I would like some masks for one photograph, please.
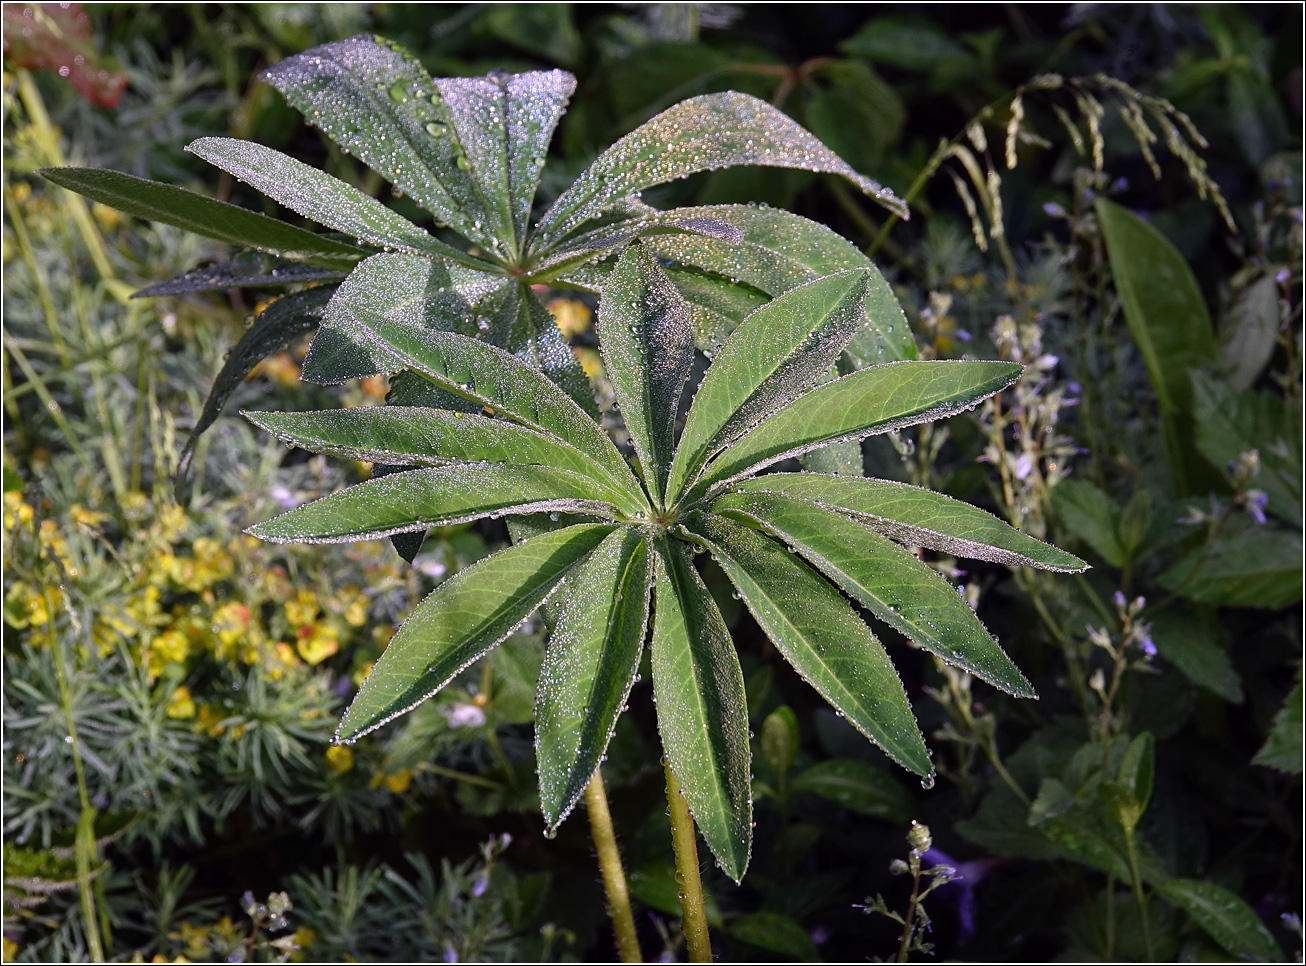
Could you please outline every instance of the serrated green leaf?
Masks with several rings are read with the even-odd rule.
[[[1255,911],[1234,893],[1211,883],[1188,879],[1172,879],[1157,886],[1159,894],[1189,915],[1197,925],[1231,954],[1242,960],[1258,962],[1282,962],[1284,958],[1280,947]]]
[[[1231,703],[1240,704],[1244,698],[1240,677],[1229,656],[1218,621],[1209,623],[1186,609],[1168,610],[1154,617],[1150,634],[1161,657],[1173,665],[1193,683],[1210,690]]]
[[[495,464],[463,464],[410,470],[359,483],[249,528],[246,532],[268,541],[317,543],[352,542],[490,517],[541,512],[586,512],[609,518],[614,512],[610,504],[592,499],[592,483],[581,474],[546,466]]]
[[[1127,747],[1118,770],[1118,780],[1131,794],[1136,803],[1140,815],[1145,812],[1150,801],[1153,789],[1155,765],[1155,740],[1151,732],[1143,732],[1132,739]]]
[[[740,593],[751,613],[783,656],[812,686],[859,730],[905,768],[923,776],[933,773],[930,759],[901,682],[882,645],[841,594],[823,578],[778,543],[742,525],[717,516],[707,516],[693,521],[691,531],[712,553]]]
[[[426,329],[406,318],[397,320],[356,311],[341,311],[332,325],[376,358],[393,360],[386,366],[390,371],[407,367],[450,393],[477,403],[537,431],[558,437],[592,457],[617,487],[639,493],[640,485],[611,440],[574,400],[540,371],[504,350],[457,334]]]
[[[733,491],[755,493],[769,492],[812,501],[857,517],[858,521],[905,545],[926,547],[964,558],[984,560],[1011,567],[1026,566],[1062,572],[1079,572],[1087,567],[1080,559],[1018,531],[986,511],[935,492],[907,484],[875,479],[832,476],[812,473],[774,473],[740,481],[732,486]]]
[[[784,541],[882,621],[946,661],[1017,697],[1037,697],[1032,687],[991,636],[962,597],[941,575],[886,537],[833,510],[813,502],[770,493],[725,495],[712,504],[712,511],[737,519]]]
[[[444,102],[451,127],[464,152],[460,164],[466,167],[490,220],[495,226],[494,235],[515,255],[522,250],[531,208],[553,132],[577,83],[575,77],[564,71],[556,70],[514,74],[492,73],[485,77],[437,79],[435,83]]]
[[[723,345],[700,383],[685,423],[668,480],[668,498],[674,500],[711,457],[762,419],[785,405],[822,379],[862,320],[872,278],[867,270],[855,270],[832,275],[793,287],[746,318]]]
[[[864,192],[905,217],[908,209],[888,190],[857,173],[786,115],[757,98],[734,91],[691,98],[668,109],[621,139],[600,155],[543,217],[538,226],[540,242],[547,244],[568,234],[618,200],[652,186],[701,171],[748,164],[831,172],[848,178]]]
[[[866,368],[813,390],[761,422],[709,465],[690,495],[695,495],[712,485],[758,471],[785,458],[796,456],[831,442],[855,439],[945,417],[975,407],[979,402],[1016,382],[1023,368],[1015,363],[991,362],[907,361]]]
[[[597,326],[604,366],[649,489],[661,500],[667,492],[667,475],[674,453],[674,422],[679,401],[693,360],[693,333],[688,307],[654,260],[640,245],[629,247],[607,279],[599,309]]]
[[[650,573],[647,543],[636,529],[627,527],[614,532],[568,576],[551,602],[559,616],[550,637],[539,677],[536,702],[536,754],[542,807],[547,827],[556,829],[574,806],[605,755],[608,743],[634,682],[642,654],[649,609]]]
[[[322,286],[286,296],[274,302],[256,318],[227,356],[222,369],[215,380],[199,417],[191,431],[180,457],[177,476],[179,486],[189,473],[189,464],[200,436],[216,421],[229,397],[243,382],[256,365],[271,353],[320,324],[323,312],[334,291],[334,286]]]
[[[1094,483],[1088,480],[1068,479],[1059,482],[1052,492],[1052,505],[1059,519],[1071,532],[1085,541],[1108,563],[1115,567],[1123,566],[1125,552],[1118,534],[1122,511],[1118,503]]]
[[[364,260],[341,286],[326,313],[320,333],[311,346],[302,370],[307,381],[330,384],[383,372],[393,362],[388,353],[372,353],[347,336],[344,329],[350,319],[386,318],[407,324],[457,333],[506,346],[513,322],[511,316],[502,320],[501,304],[507,299],[513,283],[503,276],[412,254],[381,253]]]
[[[510,422],[474,414],[421,407],[384,406],[297,413],[242,413],[253,423],[287,443],[309,451],[378,463],[405,466],[437,466],[455,463],[479,463],[540,465],[563,469],[589,481],[592,499],[611,502],[630,513],[639,513],[639,504],[609,483],[591,458],[563,441]]]
[[[1296,683],[1275,716],[1265,743],[1252,760],[1253,764],[1274,768],[1280,771],[1301,775],[1303,768],[1303,724],[1304,710],[1302,668],[1298,665]]]
[[[834,759],[821,762],[801,772],[792,783],[793,790],[807,791],[824,797],[858,813],[894,822],[906,823],[911,817],[913,806],[911,797],[901,784],[883,770],[867,762],[851,759]]]
[[[470,173],[456,163],[462,151],[456,135],[450,132],[450,118],[433,81],[417,60],[394,45],[366,36],[358,36],[312,48],[268,68],[263,77],[327,136],[413,198],[439,220],[471,240],[489,245],[495,240],[485,224],[486,214]]]
[[[1239,392],[1198,371],[1190,373],[1194,398],[1195,442],[1198,449],[1218,470],[1226,472],[1227,464],[1238,459],[1242,452],[1255,449],[1259,457],[1260,470],[1248,485],[1263,491],[1267,495],[1266,510],[1301,528],[1303,516],[1301,430],[1295,407],[1270,393]]]
[[[388,249],[424,254],[479,268],[490,268],[489,264],[466,254],[442,242],[381,203],[331,175],[271,148],[252,142],[220,137],[205,137],[192,142],[187,150],[243,181],[284,206],[318,223],[345,233],[366,243]]]
[[[1267,608],[1275,609],[1288,606],[1302,599],[1303,548],[1301,534],[1261,526],[1218,539],[1206,546],[1199,547],[1160,575],[1158,582],[1167,589],[1191,600],[1227,606]]]
[[[529,616],[567,574],[613,530],[611,526],[590,524],[549,532],[486,557],[443,582],[419,604],[389,643],[346,712],[336,732],[336,741],[350,742],[416,706],[440,690],[471,663],[499,643]]]
[[[62,187],[134,216],[167,224],[235,245],[245,246],[321,267],[347,272],[368,253],[357,246],[318,235],[255,212],[209,198],[188,190],[112,171],[66,167],[39,169],[37,173]]]
[[[682,544],[660,540],[655,546],[656,603],[651,650],[651,663],[659,729],[668,761],[686,799],[693,819],[723,870],[736,882],[742,880],[751,851],[751,798],[747,706],[742,671],[728,631],[711,596]]]

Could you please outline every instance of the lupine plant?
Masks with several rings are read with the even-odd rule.
[[[1034,691],[956,591],[908,547],[1056,571],[1083,570],[1084,563],[968,505],[921,488],[861,477],[860,440],[969,409],[1021,378],[1017,363],[920,361],[896,299],[865,255],[823,227],[783,211],[735,205],[660,211],[639,200],[643,188],[730,164],[763,164],[839,174],[902,215],[903,205],[775,109],[744,94],[714,94],[679,103],[614,144],[530,226],[547,146],[576,81],[563,71],[432,80],[411,56],[378,38],[353,37],[280,62],[265,77],[315,124],[435,217],[434,234],[343,182],[258,143],[202,137],[189,150],[336,234],[317,234],[174,187],[107,171],[47,170],[50,180],[134,213],[259,251],[146,290],[151,295],[251,285],[296,285],[259,318],[229,359],[195,432],[212,423],[228,393],[264,353],[318,325],[302,374],[324,384],[383,373],[392,377],[387,407],[247,416],[294,447],[373,462],[375,477],[250,529],[271,541],[344,542],[389,537],[410,560],[429,527],[507,517],[514,543],[446,580],[414,610],[367,678],[336,731],[346,743],[422,703],[540,610],[551,633],[536,697],[536,747],[542,810],[550,834],[585,794],[623,958],[639,956],[598,769],[648,642],[690,955],[710,958],[693,832],[695,822],[723,871],[738,882],[748,866],[752,829],[747,707],[740,665],[723,618],[694,561],[699,554],[715,559],[774,646],[836,710],[898,763],[931,783],[934,770],[899,677],[857,606],[947,662],[1019,697]],[[598,344],[628,446],[607,433],[585,375],[530,285],[570,287],[600,293]],[[711,360],[680,423],[696,348]],[[813,472],[785,472],[793,458]]]

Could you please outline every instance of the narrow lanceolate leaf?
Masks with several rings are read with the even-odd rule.
[[[358,541],[483,518],[542,511],[591,513],[608,517],[613,511],[609,504],[592,499],[592,484],[581,475],[552,467],[487,463],[416,469],[362,482],[247,529],[251,535],[274,542],[330,543]]]
[[[1088,566],[1079,558],[1040,541],[1012,527],[984,510],[932,491],[902,483],[873,479],[803,473],[775,473],[739,481],[731,489],[752,493],[777,493],[822,504],[840,513],[854,515],[858,521],[905,545],[925,547],[960,557],[989,561],[1011,567],[1024,566],[1063,572],[1080,572]]]
[[[932,774],[930,759],[901,682],[882,645],[840,592],[781,544],[734,521],[713,515],[694,521],[690,532],[713,553],[755,618],[779,651],[812,686],[857,728],[902,766],[922,776]]]
[[[558,277],[587,263],[598,259],[638,238],[650,238],[658,235],[685,233],[718,239],[727,243],[737,243],[743,240],[742,233],[730,223],[716,218],[692,216],[681,217],[679,209],[650,215],[633,217],[589,231],[554,250],[531,269],[532,278],[545,281]]]
[[[1188,914],[1197,925],[1232,955],[1243,961],[1262,962],[1284,962],[1281,947],[1253,909],[1237,895],[1220,886],[1202,881],[1177,878],[1160,883],[1156,888],[1162,897]]]
[[[673,429],[678,402],[693,360],[693,332],[688,308],[654,260],[638,245],[626,251],[608,278],[599,308],[598,329],[605,367],[648,486],[659,499],[666,491],[667,473],[673,457]]]
[[[489,245],[493,240],[471,172],[457,162],[464,151],[449,127],[449,116],[434,82],[415,58],[393,45],[367,36],[357,36],[310,49],[270,67],[262,76],[310,121],[344,149],[404,191],[439,220],[468,238]]]
[[[708,466],[695,490],[753,472],[791,456],[797,456],[826,443],[859,438],[953,415],[976,406],[979,402],[1013,384],[1023,371],[1019,364],[997,362],[907,361],[866,368],[815,389],[760,423]]]
[[[612,526],[588,524],[545,533],[482,559],[439,585],[416,609],[391,640],[342,719],[335,736],[338,741],[350,742],[409,710],[436,693],[465,668],[504,639],[534,611],[564,577],[612,531]]]
[[[693,817],[720,866],[736,883],[744,876],[751,848],[751,801],[747,703],[741,668],[727,629],[709,590],[703,583],[682,545],[659,539],[656,558],[656,600],[651,657],[658,723],[664,749]]]
[[[504,298],[511,281],[502,276],[418,255],[382,252],[363,261],[340,287],[323,320],[323,328],[312,345],[303,367],[303,379],[328,384],[369,376],[394,367],[389,353],[375,354],[349,338],[336,323],[353,319],[389,318],[409,324],[455,332],[471,337],[485,337],[499,345],[507,341],[507,326],[493,327],[496,303]]]
[[[451,128],[464,152],[463,161],[482,200],[482,205],[495,228],[494,234],[513,253],[520,253],[532,205],[552,136],[576,84],[575,77],[565,71],[555,70],[513,74],[494,72],[485,77],[438,79],[435,83],[444,102]]]
[[[614,484],[639,493],[639,484],[612,441],[578,405],[543,373],[502,349],[457,334],[426,329],[406,319],[397,320],[344,311],[335,319],[334,327],[375,356],[391,358],[388,372],[407,367],[447,391],[478,403],[525,426],[567,441],[593,458]]]
[[[942,576],[897,544],[844,515],[809,501],[762,493],[728,495],[716,501],[711,509],[783,540],[881,620],[942,659],[1017,697],[1037,697],[1032,687],[990,635],[962,597]]]
[[[889,190],[858,174],[816,138],[784,114],[759,99],[734,91],[690,98],[666,110],[614,144],[595,161],[542,218],[538,228],[543,243],[561,238],[618,200],[647,188],[698,172],[738,165],[761,165],[837,173],[854,182],[861,190],[906,218],[908,209]]]
[[[207,137],[192,142],[187,149],[306,218],[350,235],[366,243],[389,249],[426,254],[477,267],[489,265],[438,240],[380,202],[322,171],[263,145],[231,138]]]
[[[323,237],[258,213],[206,197],[184,189],[112,171],[66,167],[41,169],[37,172],[54,183],[130,215],[167,224],[235,245],[246,246],[322,267],[347,272],[368,253],[356,245]]]
[[[860,268],[871,271],[872,283],[865,302],[865,323],[854,334],[845,351],[859,369],[869,365],[916,358],[917,351],[910,327],[892,290],[866,254],[826,226],[783,210],[751,205],[720,205],[681,209],[683,215],[726,220],[737,228],[743,238],[727,245],[713,240],[662,236],[649,239],[650,250],[660,258],[745,282],[774,297],[802,282],[843,271]]]
[[[235,288],[284,286],[312,281],[342,281],[346,276],[344,272],[303,263],[277,259],[255,252],[249,252],[230,261],[191,271],[133,292],[131,298],[147,298]]]
[[[819,382],[838,357],[853,332],[861,325],[871,274],[863,269],[828,276],[793,288],[751,314],[730,336],[704,375],[689,412],[670,473],[669,496],[673,500],[709,458],[761,419],[795,399],[801,392]]]
[[[228,354],[222,369],[215,380],[201,413],[188,438],[179,462],[178,485],[186,478],[190,461],[199,438],[217,419],[229,397],[261,360],[304,333],[319,325],[325,308],[335,290],[335,286],[320,286],[280,298],[259,315]]]
[[[518,280],[507,289],[501,313],[508,326],[509,332],[506,342],[508,350],[542,372],[597,423],[599,414],[593,391],[581,365],[547,309],[525,281]],[[499,324],[497,315],[491,326]]]
[[[376,463],[409,466],[436,466],[454,463],[488,463],[549,466],[570,471],[590,483],[590,498],[613,503],[632,513],[638,513],[638,504],[627,494],[610,485],[591,458],[565,442],[514,423],[477,414],[420,407],[384,406],[296,413],[243,413],[251,422],[289,444],[306,450]]]
[[[555,828],[570,812],[603,759],[610,737],[632,688],[642,653],[649,606],[649,559],[647,543],[636,528],[626,527],[613,533],[567,577],[550,603],[559,615],[550,637],[540,674],[536,707],[536,747],[542,808],[548,828]]]

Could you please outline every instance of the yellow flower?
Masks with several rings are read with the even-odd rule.
[[[599,379],[604,371],[600,354],[597,350],[589,347],[578,346],[573,347],[573,351],[587,377],[592,381]]]
[[[354,752],[349,747],[334,745],[326,749],[325,756],[327,767],[338,774],[344,774],[353,768],[354,762]]]
[[[338,634],[333,626],[322,624],[303,625],[298,630],[299,639],[297,646],[298,654],[310,665],[315,666],[336,653],[339,647]]]
[[[291,626],[298,627],[311,624],[318,614],[319,608],[315,594],[310,590],[305,589],[299,591],[294,599],[286,602],[284,606],[287,620]]]
[[[158,517],[158,526],[160,537],[169,542],[175,542],[187,524],[187,517],[185,509],[176,504],[169,504],[163,508]]]
[[[6,491],[3,495],[3,522],[5,530],[13,530],[20,524],[25,526],[31,524],[34,514],[33,507],[23,500],[21,492],[17,491]]]
[[[304,961],[303,950],[312,946],[316,938],[316,932],[307,926],[299,926],[293,934],[294,943],[299,948],[291,952],[290,957],[291,961],[300,962]]]
[[[360,388],[365,396],[383,401],[389,390],[389,385],[386,377],[378,374],[364,378],[360,382]]]
[[[560,297],[548,301],[546,308],[554,318],[555,323],[564,336],[569,338],[586,331],[592,326],[593,314],[589,307],[579,300]]]
[[[374,665],[374,662],[369,661],[360,663],[351,674],[351,680],[355,685],[360,687]]]
[[[394,794],[402,794],[410,785],[412,778],[412,769],[405,768],[394,774],[389,774],[379,770],[374,773],[370,784],[373,788],[383,785]]]
[[[170,628],[150,641],[147,659],[147,672],[153,678],[161,674],[169,663],[182,663],[190,654],[190,642],[185,634],[174,628]]]
[[[251,615],[248,607],[240,603],[232,602],[219,607],[213,614],[213,630],[223,645],[230,646],[246,634],[251,622]]]
[[[206,733],[211,737],[218,737],[225,729],[223,722],[226,717],[225,713],[217,706],[210,704],[200,706],[194,725],[196,730]]]
[[[194,718],[197,712],[195,703],[188,688],[184,686],[180,686],[173,692],[166,709],[167,716],[174,719],[182,720]]]
[[[70,515],[77,524],[92,527],[97,527],[108,518],[108,514],[98,511],[92,511],[75,502],[70,508]]]
[[[300,367],[289,353],[282,352],[265,358],[250,373],[247,379],[254,379],[260,376],[266,376],[280,385],[291,389],[300,382]]]
[[[190,925],[189,921],[185,921],[180,924],[179,930],[168,935],[170,939],[182,941],[186,947],[186,952],[193,957],[200,957],[205,956],[209,948],[208,931],[201,927],[194,927]]]
[[[0,950],[4,962],[12,962],[18,951],[19,947],[17,943],[12,940],[7,936],[3,936],[2,947]]]

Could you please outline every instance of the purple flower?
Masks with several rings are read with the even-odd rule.
[[[1139,643],[1139,646],[1145,656],[1148,660],[1152,659],[1157,654],[1157,648],[1149,634],[1145,634]]]
[[[483,870],[476,878],[473,882],[471,889],[471,893],[474,897],[478,898],[484,895],[489,885],[489,874],[488,870]]]
[[[1033,460],[1029,454],[1022,454],[1017,461],[1015,469],[1015,474],[1018,480],[1024,480],[1029,476],[1033,469]]]
[[[1047,202],[1043,204],[1042,209],[1048,216],[1055,218],[1061,218],[1066,217],[1067,213],[1065,209],[1060,205],[1054,202]]]
[[[1112,183],[1112,191],[1117,192],[1122,192],[1128,189],[1128,180],[1124,177],[1119,177]]]
[[[1113,596],[1113,602],[1118,610],[1124,610],[1127,606],[1127,601],[1122,591],[1117,590]]]
[[[1267,494],[1259,490],[1253,489],[1247,491],[1245,495],[1245,505],[1248,513],[1257,524],[1265,524],[1266,520],[1264,509],[1268,499]]]
[[[1291,274],[1288,268],[1284,267],[1277,272],[1275,278],[1279,284],[1287,284],[1291,278]]]
[[[944,899],[956,899],[959,925],[959,939],[963,942],[974,934],[977,907],[974,891],[976,885],[993,869],[1002,862],[998,858],[987,858],[959,863],[940,850],[933,847],[921,855],[924,866],[948,866],[954,870],[950,881],[939,887],[936,894]]]

